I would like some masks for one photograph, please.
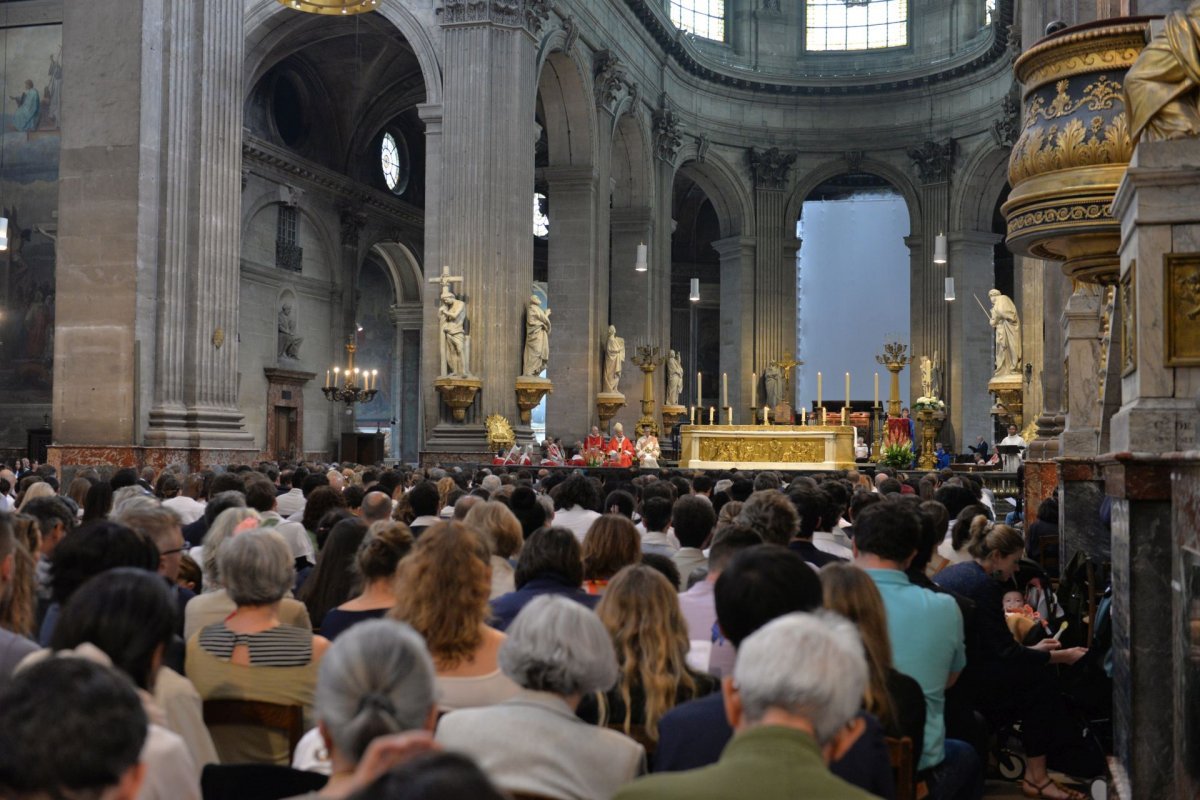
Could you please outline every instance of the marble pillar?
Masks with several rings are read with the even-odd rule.
[[[554,386],[553,393],[547,397],[547,430],[550,435],[567,437],[566,441],[582,438],[590,428],[596,393],[600,390],[599,355],[605,317],[597,283],[596,222],[597,187],[595,169],[590,166],[557,166],[544,169],[549,205],[552,212],[548,249],[548,278],[547,293],[552,323],[548,376]],[[619,333],[628,338],[631,332],[618,328]],[[628,268],[632,274],[632,259]]]
[[[948,316],[949,334],[946,351],[938,352],[944,376],[942,398],[947,404],[949,416],[940,433],[941,440],[954,452],[962,452],[981,435],[991,441],[990,397],[986,386],[993,373],[992,348],[993,332],[974,298],[983,298],[992,286],[994,247],[1001,237],[990,232],[957,231],[948,235],[948,274],[954,278],[957,299],[952,302],[943,301]]]
[[[1173,754],[1176,797],[1200,797],[1200,716],[1195,712],[1200,705],[1200,523],[1200,459],[1195,452],[1174,461],[1171,467],[1172,523],[1174,546],[1171,558],[1172,619],[1171,623],[1172,659],[1177,671],[1172,679],[1175,687],[1173,707],[1174,736]]]
[[[948,233],[950,184],[952,159],[955,147],[952,139],[940,143],[926,142],[922,148],[910,150],[920,178],[921,229],[908,238],[920,237],[917,247],[910,246],[912,273],[910,302],[911,354],[916,358],[949,352],[948,342],[950,306],[975,302],[960,289],[955,292],[961,299],[951,304],[944,301],[944,279],[947,274],[947,265],[933,264],[934,247],[937,235]],[[920,371],[911,369],[908,406],[920,393]],[[959,405],[963,397],[950,397],[950,404]],[[958,246],[972,246],[965,241]],[[961,431],[953,431],[961,438]],[[975,388],[963,386],[967,391]],[[965,308],[961,313],[967,315]]]
[[[658,329],[652,317],[653,313],[651,292],[656,274],[670,271],[670,262],[663,263],[655,259],[657,253],[651,245],[655,228],[651,209],[644,207],[611,209],[610,216],[611,261],[609,271],[608,322],[616,326],[618,334],[626,338],[627,358],[635,355],[637,341],[646,339]],[[626,405],[616,417],[630,432],[640,415],[640,402],[644,393],[640,370],[630,361],[625,365],[620,388],[626,399]],[[581,409],[586,415],[587,425],[572,436],[581,439],[593,423],[595,396],[599,390],[600,344],[605,332],[602,327],[598,332],[586,363],[591,366],[596,375],[596,385],[592,390],[586,408]],[[644,243],[648,249],[648,270],[644,274],[634,270],[638,245]],[[658,344],[663,353],[677,344],[664,340]],[[657,402],[662,403],[662,392],[660,388],[655,394]]]
[[[1060,438],[1066,419],[1062,410],[1064,388],[1062,327],[1059,322],[1066,296],[1069,292],[1069,282],[1056,263],[1017,256],[1016,265],[1026,290],[1024,294],[1022,331],[1025,362],[1033,365],[1033,374],[1024,400],[1026,429],[1031,422],[1035,427],[1035,435],[1029,442],[1025,464],[1025,497],[1026,521],[1032,520],[1041,502],[1058,492],[1058,468],[1054,460],[1062,454]]]
[[[757,357],[754,350],[756,323],[754,311],[755,260],[756,242],[751,237],[733,236],[712,242],[720,258],[721,300],[720,305],[720,372],[730,375],[730,403],[734,410],[734,421],[740,424],[748,424],[751,397],[750,378],[752,372],[762,375],[771,360],[777,359],[791,350],[770,357],[760,352]],[[712,396],[719,396],[720,386]],[[793,322],[793,340],[795,327]]]
[[[1098,455],[1101,422],[1100,347],[1100,334],[1102,289],[1097,285],[1078,283],[1068,299],[1062,317],[1062,327],[1065,350],[1063,369],[1066,379],[1064,406],[1067,413],[1061,441],[1063,456],[1094,457]]]
[[[794,240],[795,221],[788,222],[785,218],[787,196],[784,191],[788,166],[784,164],[771,174],[760,176],[755,192],[755,225],[756,245],[754,249],[755,267],[753,279],[754,289],[753,327],[754,333],[754,360],[762,362],[764,368],[770,362],[794,353],[796,345],[796,261],[794,247],[789,257],[785,254],[784,239]],[[725,285],[722,279],[722,307],[724,303]],[[725,350],[722,346],[722,363],[725,359]],[[731,379],[738,373],[730,372]],[[746,404],[750,401],[747,391]]]
[[[443,100],[440,127],[434,109],[421,109],[427,128],[427,142],[437,136],[437,153],[427,150],[427,162],[438,172],[435,205],[429,206],[427,219],[440,218],[440,224],[426,229],[427,255],[434,270],[444,265],[465,279],[461,287],[470,328],[470,371],[482,380],[482,388],[462,423],[454,423],[433,386],[434,374],[423,385],[427,416],[425,450],[451,458],[453,453],[481,453],[485,451],[484,417],[499,413],[515,424],[518,418],[514,384],[522,363],[524,311],[532,285],[532,244],[530,208],[534,182],[534,115],[536,84],[536,40],[526,25],[536,25],[533,15],[526,17],[522,3],[498,4],[447,2],[442,14],[443,66]],[[440,333],[435,306],[441,287],[426,283],[425,288],[426,324],[422,338],[423,364],[438,364]]]

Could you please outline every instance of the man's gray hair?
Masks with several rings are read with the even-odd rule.
[[[135,504],[127,504],[113,520],[151,539],[161,552],[174,548],[175,541],[173,535],[181,528],[181,519],[177,513],[170,508],[162,506],[156,499],[149,506],[139,502]]]
[[[747,722],[759,722],[770,708],[779,709],[808,720],[819,742],[824,744],[858,713],[862,703],[868,672],[862,641],[855,625],[831,612],[824,611],[813,614],[794,613],[775,619],[745,639],[738,651],[734,674]]]
[[[125,513],[134,509],[154,508],[160,505],[160,501],[145,491],[139,484],[123,487],[115,493],[112,509],[108,517],[116,522]]]
[[[321,660],[314,706],[316,717],[324,723],[339,753],[349,761],[357,762],[373,739],[383,735],[423,728],[434,705],[434,667],[422,637],[407,624],[388,619],[359,622],[337,638]]]
[[[502,484],[500,477],[493,474],[488,474],[481,480],[480,484],[481,488],[485,489],[490,493],[495,492]]]
[[[252,518],[257,520],[259,516],[255,510],[243,507],[227,508],[218,515],[209,527],[203,542],[201,570],[206,591],[214,591],[222,587],[218,557],[222,544],[232,537],[233,530],[245,519]]]
[[[618,666],[610,635],[595,614],[581,604],[563,597],[542,595],[536,598],[523,608],[506,632],[508,636],[499,651],[498,659],[502,672],[523,688],[565,695],[609,690],[618,678]]]
[[[241,533],[219,546],[217,557],[221,580],[230,597],[237,606],[261,606],[277,602],[287,595],[296,580],[290,548],[282,536],[273,530],[260,528]]]

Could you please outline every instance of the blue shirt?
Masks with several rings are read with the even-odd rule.
[[[933,592],[912,584],[903,572],[896,570],[868,569],[868,573],[877,585],[885,606],[895,669],[915,679],[921,686],[926,702],[926,717],[924,747],[918,762],[918,770],[932,767],[944,761],[945,722],[944,717],[946,684],[951,673],[960,672],[966,663],[963,619],[953,596]]]

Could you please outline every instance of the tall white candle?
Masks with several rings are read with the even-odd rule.
[[[816,393],[817,407],[822,407],[822,400],[821,402],[822,395],[822,374],[819,370],[817,373],[817,388]]]
[[[702,408],[702,372],[697,372],[696,397],[696,405]]]
[[[331,376],[330,370],[327,369],[326,372],[325,387],[329,387],[330,385],[330,374]]]
[[[874,405],[877,406],[879,405],[879,373],[876,371],[874,374]]]
[[[848,421],[848,416],[850,408],[851,392],[851,381],[850,372],[845,372],[845,395],[846,399],[845,410],[846,418]]]
[[[757,380],[756,373],[752,371],[752,376],[751,383],[752,387],[751,392],[751,404],[752,408],[757,406],[757,396],[756,392],[757,388]]]
[[[766,425],[769,423],[769,406],[764,406],[762,411],[763,415],[763,424]]]
[[[729,407],[728,396],[728,377],[727,373],[722,373],[722,407]]]

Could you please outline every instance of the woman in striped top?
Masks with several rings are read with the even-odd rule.
[[[259,528],[236,535],[221,546],[218,555],[219,570],[228,593],[236,605],[236,610],[224,620],[204,627],[187,642],[186,672],[204,700],[249,700],[303,707],[306,721],[310,721],[318,664],[329,642],[305,629],[281,623],[279,616],[280,602],[293,584],[294,572],[290,548],[279,533]],[[287,764],[290,758],[288,741],[282,733],[264,728],[220,725],[211,729],[222,763],[253,762]]]

